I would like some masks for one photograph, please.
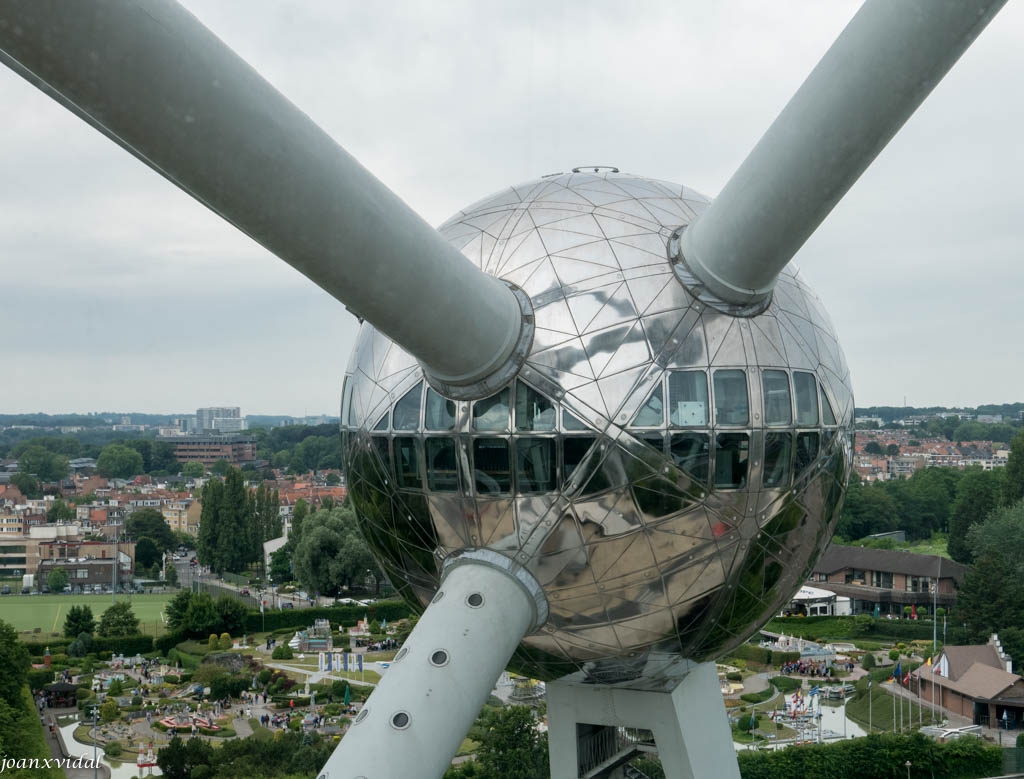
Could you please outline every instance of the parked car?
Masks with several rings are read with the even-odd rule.
[[[0,587],[0,594],[7,595],[11,594],[11,589],[9,585],[5,584]]]

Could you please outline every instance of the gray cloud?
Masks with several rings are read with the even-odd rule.
[[[503,186],[580,164],[604,163],[716,193],[855,11],[854,2],[590,3],[279,3],[266,0],[245,4],[190,0],[187,7],[433,224]],[[215,403],[239,403],[252,412],[333,412],[355,330],[355,320],[317,288],[9,72],[0,75],[0,321],[9,380],[0,389],[0,410],[55,411],[126,408],[174,411]],[[1024,170],[1024,105],[1011,85],[1024,82],[1024,7],[1010,3],[796,258],[830,310],[850,361],[859,403],[965,404],[1020,400],[1024,369],[1015,323],[1024,235],[1017,182]]]

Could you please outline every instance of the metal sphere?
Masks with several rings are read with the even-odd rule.
[[[519,287],[532,302],[535,330],[528,360],[516,379],[491,397],[473,402],[451,401],[430,388],[418,363],[367,323],[363,325],[343,388],[342,425],[349,491],[365,535],[400,594],[422,609],[436,593],[444,560],[465,550],[487,548],[524,566],[543,588],[550,614],[544,626],[524,639],[512,662],[534,678],[549,679],[581,668],[604,682],[657,675],[655,658],[713,658],[738,645],[781,608],[807,576],[834,529],[851,464],[853,401],[847,365],[821,302],[790,267],[781,274],[768,308],[753,316],[731,317],[694,298],[680,282],[665,250],[674,230],[684,227],[708,205],[706,197],[674,184],[590,168],[513,187],[461,211],[439,231],[482,269]],[[459,290],[453,288],[449,305],[459,306]]]

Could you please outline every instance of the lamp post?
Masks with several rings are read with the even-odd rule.
[[[910,779],[910,769],[912,765],[911,761],[907,760],[905,763],[905,766],[907,770],[907,775],[908,779]]]
[[[92,707],[93,729],[92,736],[94,744],[94,758],[93,762],[94,770],[94,779],[98,779],[98,761],[97,738],[97,724],[98,706],[94,705]]]

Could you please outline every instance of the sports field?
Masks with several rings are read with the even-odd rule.
[[[15,595],[0,596],[0,619],[11,624],[20,632],[33,630],[38,627],[43,635],[54,632],[61,633],[68,610],[75,605],[87,605],[91,607],[94,616],[98,622],[100,616],[112,603],[111,595]],[[156,595],[118,595],[117,600],[130,600],[135,615],[140,619],[140,631],[152,635],[165,632],[165,627],[160,616],[165,604],[171,599],[172,593]]]

